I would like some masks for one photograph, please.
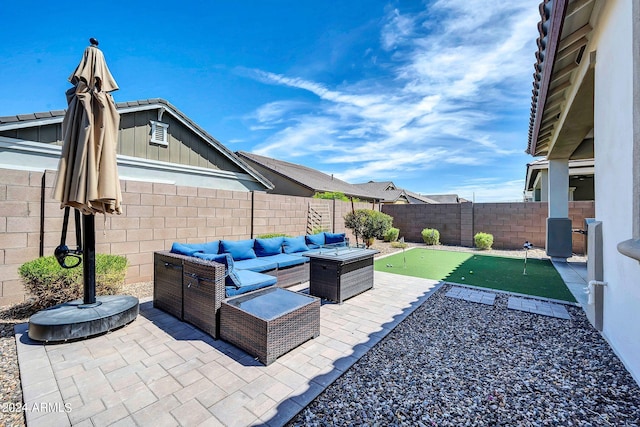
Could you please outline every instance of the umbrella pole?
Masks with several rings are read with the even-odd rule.
[[[99,305],[96,301],[95,263],[95,215],[83,215],[83,271],[84,293],[83,306],[88,307]]]

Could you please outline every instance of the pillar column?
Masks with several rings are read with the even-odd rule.
[[[555,159],[549,160],[548,177],[548,210],[546,244],[546,253],[553,259],[560,261],[565,260],[572,256],[572,226],[571,221],[568,217],[569,207],[569,174],[568,159]]]

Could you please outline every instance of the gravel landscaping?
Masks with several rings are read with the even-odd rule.
[[[640,389],[606,342],[589,323],[579,307],[566,306],[573,319],[565,320],[506,309],[508,295],[497,294],[495,305],[490,306],[444,297],[450,285],[445,285],[291,421],[288,426],[349,426],[356,425],[383,426],[542,425],[619,426],[640,424]]]

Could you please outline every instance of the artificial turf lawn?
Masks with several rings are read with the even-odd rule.
[[[527,259],[526,275],[523,274],[524,264],[524,259],[484,255],[480,255],[472,253],[456,252],[417,248],[386,257],[375,261],[375,269],[392,273],[469,285],[561,300],[575,302],[573,296],[549,260]],[[403,258],[406,259],[406,267]]]

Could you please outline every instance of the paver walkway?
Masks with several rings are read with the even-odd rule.
[[[303,408],[414,310],[439,287],[438,281],[375,272],[375,288],[339,304],[326,303],[321,306],[321,336],[305,343],[266,367],[241,350],[221,340],[214,340],[197,329],[153,307],[150,300],[141,301],[139,318],[125,327],[96,338],[63,344],[45,345],[28,339],[26,324],[16,326],[16,338],[22,386],[28,426],[155,426],[209,426],[283,425]]]
[[[570,319],[570,316],[564,305],[553,303],[546,301],[510,296],[508,302],[508,308],[511,309],[522,311],[553,317],[565,319]]]
[[[480,303],[489,305],[493,305],[495,301],[496,294],[495,293],[480,291],[465,287],[460,287],[454,286],[449,289],[445,296],[458,299],[462,299],[466,301]]]

